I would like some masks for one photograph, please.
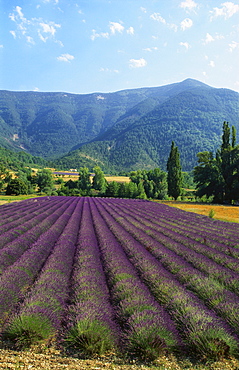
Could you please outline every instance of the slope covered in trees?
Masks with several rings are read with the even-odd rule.
[[[0,146],[0,163],[9,169],[13,170],[17,170],[23,167],[27,166],[42,167],[47,166],[48,162],[42,158],[40,157],[33,156],[23,151],[15,152],[9,149],[4,148]]]
[[[90,143],[81,146],[78,150],[70,153],[59,161],[63,164],[67,161],[71,161],[72,165],[83,159],[84,165],[91,166],[97,163],[104,169],[111,168],[118,170],[145,169],[159,167],[165,169],[170,146],[173,140],[177,143],[181,156],[182,170],[191,170],[196,164],[197,153],[203,151],[210,151],[215,152],[220,144],[222,129],[222,121],[227,120],[238,128],[238,116],[239,112],[238,93],[229,90],[205,88],[204,87],[182,92],[168,99],[163,103],[158,105],[144,116],[136,120],[129,116],[118,122],[106,132]]]

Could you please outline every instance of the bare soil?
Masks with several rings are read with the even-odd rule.
[[[21,370],[19,369],[28,370],[28,369],[35,370],[98,370],[239,370],[239,360],[232,358],[205,364],[202,362],[194,362],[188,359],[177,359],[173,356],[162,356],[151,364],[140,363],[134,360],[128,361],[118,357],[114,354],[109,354],[106,356],[96,357],[89,359],[81,359],[76,356],[70,356],[62,355],[59,350],[52,348],[44,348],[32,347],[34,348],[24,351],[20,351],[0,349],[0,370]]]

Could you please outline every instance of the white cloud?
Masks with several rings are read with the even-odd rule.
[[[143,7],[140,7],[140,10],[145,13],[147,13],[147,9]]]
[[[108,32],[102,32],[98,33],[94,28],[92,31],[91,40],[93,40],[93,41],[97,38],[101,37],[104,38],[108,38],[112,35],[115,35],[116,33],[117,32],[122,34],[124,32],[125,28],[121,23],[115,22],[109,22],[110,33]],[[134,28],[131,26],[126,30],[127,34],[134,35]]]
[[[35,43],[32,37],[28,36],[27,37],[27,42],[33,45],[35,45]]]
[[[159,22],[174,30],[176,32],[178,28],[177,25],[168,23],[167,22],[160,14],[161,13],[154,13],[150,15],[151,16],[149,17],[155,21]]]
[[[220,8],[216,7],[211,11],[210,12],[212,15],[210,19],[211,21],[216,18],[220,16],[222,16],[226,19],[230,18],[231,17],[236,13],[239,12],[239,5],[232,2],[226,2],[221,4],[222,7]]]
[[[50,0],[42,0],[46,3],[50,3],[52,1]],[[59,3],[59,0],[54,0],[54,3],[57,4]]]
[[[124,26],[121,26],[123,25],[117,22],[110,22],[109,25],[110,29],[112,34],[115,34],[117,32],[122,33],[124,30]]]
[[[205,41],[204,39],[204,44],[208,44],[209,43],[215,41],[215,40],[212,35],[211,36],[208,32],[206,35]]]
[[[22,13],[22,9],[20,6],[16,6],[14,10],[14,13],[10,13],[9,16],[10,19],[17,24],[17,27],[21,34],[24,35],[25,35],[27,30],[26,26],[30,24],[31,24],[31,22],[25,18],[23,12]]]
[[[10,31],[14,38],[25,36],[27,43],[35,44],[32,34],[37,34],[40,39],[45,42],[50,38],[57,42],[59,41],[54,40],[57,29],[61,27],[61,25],[54,22],[45,21],[40,18],[31,18],[29,19],[25,18],[21,6],[15,6],[13,13],[9,13],[9,18],[16,23],[17,29],[16,31]],[[47,35],[44,36],[43,37],[42,33]]]
[[[74,56],[69,54],[61,54],[61,56],[57,57],[57,60],[60,61],[65,62],[69,62],[73,60],[74,60]]]
[[[58,40],[54,41],[62,47],[64,47],[63,41],[62,43],[60,40]]]
[[[53,22],[48,22],[50,23],[42,23],[38,24],[42,27],[42,31],[45,33],[49,33],[53,36],[55,35],[57,28],[59,28],[62,26]]]
[[[1,44],[0,47],[1,48],[5,47]]]
[[[38,87],[36,87],[32,90],[35,92],[40,91]]]
[[[119,73],[119,70],[115,69],[111,70],[113,69],[105,68],[100,68],[100,72],[116,73]]]
[[[239,48],[239,43],[238,42],[232,41],[229,45],[230,48],[229,49],[230,53],[231,52],[237,48]]]
[[[211,34],[207,33],[205,39],[203,41],[204,46],[206,44],[208,44],[217,40],[220,40],[226,38],[223,35],[217,34],[213,37]]]
[[[193,21],[189,18],[185,18],[181,23],[181,29],[184,31],[187,29],[192,27],[193,23]]]
[[[149,51],[150,52],[158,50],[158,47],[150,47],[152,48],[148,48],[142,49],[145,51]]]
[[[141,59],[130,59],[129,64],[130,67],[133,68],[138,68],[145,67],[147,65],[147,61],[143,58],[139,58]]]
[[[176,32],[177,32],[178,28],[178,26],[174,24],[168,24],[168,27],[172,29]]]
[[[134,35],[134,28],[133,27],[129,27],[129,29],[127,29],[127,33],[131,35]]]
[[[215,37],[215,39],[219,40],[224,39],[226,38],[222,35],[218,34],[216,34]]]
[[[160,22],[164,24],[166,24],[166,20],[159,14],[161,13],[152,13],[154,14],[150,15],[150,19],[151,18],[156,21]]]
[[[188,50],[190,48],[190,44],[187,42],[180,42],[179,45],[184,47]]]
[[[12,35],[14,38],[15,40],[16,38],[16,32],[14,31],[9,31]]]
[[[108,32],[102,33],[104,32],[100,33],[97,33],[95,29],[92,30],[91,40],[94,41],[95,39],[100,37],[105,38],[109,38],[109,34]]]
[[[215,62],[214,61],[210,61],[209,66],[213,68],[215,67]]]
[[[26,21],[26,17],[25,19],[24,15],[22,11],[22,8],[20,6],[16,6],[15,10],[20,19],[23,19],[21,20]]]
[[[192,0],[185,0],[187,1],[183,1],[180,3],[180,7],[185,9],[186,10],[195,10],[193,9],[199,7],[197,6],[199,5]]]

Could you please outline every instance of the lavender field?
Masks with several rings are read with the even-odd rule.
[[[239,225],[215,220],[164,205],[143,200],[101,198],[57,197],[36,198],[0,206],[0,324],[1,340],[5,343],[13,343],[20,348],[41,342],[50,343],[54,340],[60,346],[86,356],[112,351],[117,351],[144,359],[154,359],[164,353],[189,353],[202,358],[213,359],[239,355]]]

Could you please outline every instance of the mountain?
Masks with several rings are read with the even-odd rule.
[[[40,157],[35,157],[30,154],[23,151],[13,152],[13,151],[6,148],[0,147],[0,164],[2,165],[9,170],[18,171],[22,169],[24,167],[31,167],[31,168],[35,167],[39,168],[48,167],[52,164]]]
[[[20,92],[0,91],[0,145],[17,150],[24,150],[33,155],[48,158],[57,158],[56,164],[65,168],[78,168],[83,165],[91,167],[98,163],[104,170],[126,171],[139,168],[165,167],[172,140],[174,140],[179,149],[184,170],[191,170],[196,163],[196,155],[199,151],[208,150],[216,151],[221,142],[222,125],[225,120],[235,126],[239,134],[239,94],[231,90],[213,88],[196,80],[188,79],[181,82],[159,87],[125,90],[113,93],[98,93],[82,95],[65,93]]]

